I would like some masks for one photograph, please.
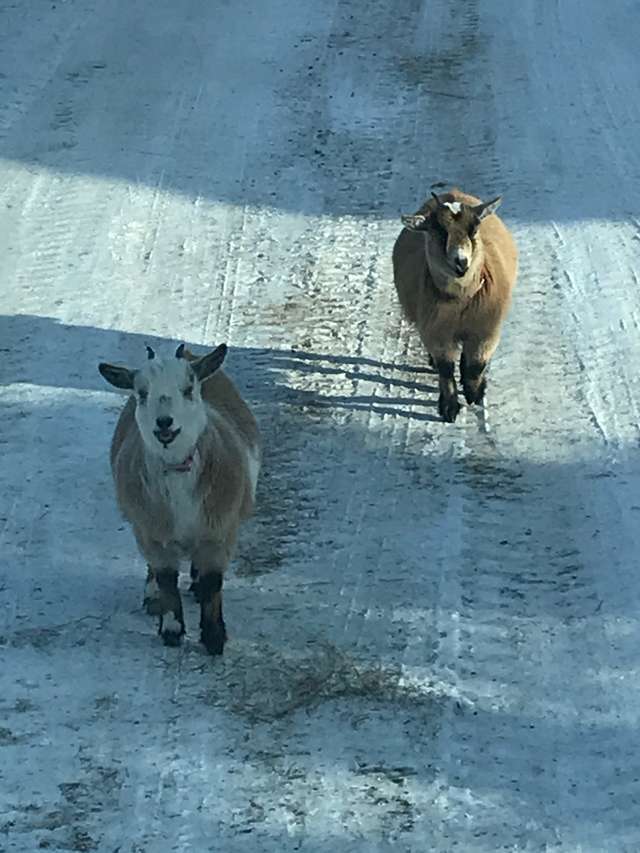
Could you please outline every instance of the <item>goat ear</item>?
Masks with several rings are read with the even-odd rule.
[[[221,344],[214,350],[206,355],[199,358],[191,362],[191,366],[196,376],[201,383],[207,379],[220,368],[227,354],[227,344]]]
[[[181,343],[177,349],[175,355],[176,359],[183,359],[189,362],[193,362],[198,360],[198,357],[193,354],[186,346],[184,343]]]
[[[498,196],[492,200],[476,206],[472,208],[477,217],[481,221],[489,215],[495,213],[502,201],[502,197]]]
[[[100,363],[98,367],[99,371],[105,380],[115,387],[122,389],[129,390],[133,389],[135,372],[125,367],[113,365],[106,363]]]
[[[405,228],[412,231],[424,231],[427,229],[428,221],[428,217],[423,214],[406,214],[401,216],[401,220]]]

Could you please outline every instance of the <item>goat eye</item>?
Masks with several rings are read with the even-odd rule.
[[[183,394],[186,399],[191,400],[193,397],[193,386],[191,385],[184,389]]]

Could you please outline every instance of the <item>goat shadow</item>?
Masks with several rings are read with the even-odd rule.
[[[437,394],[437,385],[424,380],[434,377],[434,371],[429,368],[408,363],[391,363],[361,356],[344,356],[292,349],[288,350],[230,346],[224,369],[238,381],[251,403],[283,403],[351,410],[370,409],[412,419],[439,422],[439,418],[425,412],[410,411],[409,406],[434,409],[436,402],[428,397],[360,395],[349,396],[325,395],[314,390],[306,391],[286,384],[286,374],[291,372],[310,376],[339,376],[399,390],[429,395]],[[147,344],[159,353],[172,353],[179,342],[160,337],[85,326],[68,325],[53,318],[28,315],[0,315],[0,385],[22,383],[67,389],[104,390],[106,385],[96,370],[100,360],[134,365],[142,362]],[[184,341],[195,352],[204,352],[210,345]]]
[[[430,382],[430,370],[407,363],[395,364],[361,356],[344,356],[303,351],[231,346],[224,366],[254,410],[264,439],[264,463],[259,485],[258,506],[250,541],[238,554],[239,571],[252,576],[271,571],[282,564],[284,552],[295,543],[292,531],[302,525],[303,509],[289,497],[302,479],[313,478],[305,458],[310,445],[329,442],[336,457],[344,452],[355,425],[350,421],[368,411],[427,424],[441,422],[435,413],[437,388]],[[0,442],[15,447],[15,418],[29,415],[31,408],[29,386],[68,391],[104,392],[109,402],[98,429],[106,452],[108,437],[103,430],[114,420],[124,398],[101,378],[96,367],[101,360],[136,365],[145,359],[145,346],[152,346],[158,354],[173,353],[178,342],[159,337],[86,326],[72,326],[47,317],[24,315],[0,315],[0,386],[13,385],[14,413],[0,427]],[[38,396],[38,417],[60,421],[66,406],[81,410],[83,400],[51,393]],[[336,376],[386,387],[391,394],[331,394],[330,387]],[[76,448],[62,442],[58,453],[66,457]],[[207,349],[199,342],[184,342],[196,353]],[[251,545],[259,541],[270,546],[253,549]],[[88,419],[94,404],[88,401]],[[82,422],[80,410],[75,416]]]
[[[251,582],[261,574],[254,596],[230,586],[232,608],[243,614],[242,639],[255,651],[258,672],[264,650],[255,640],[262,624],[279,622],[277,645],[293,649],[318,639],[304,627],[308,609],[314,611],[313,630],[336,627],[336,614],[347,608],[349,618],[339,643],[351,645],[360,659],[397,667],[398,660],[428,668],[439,654],[438,621],[447,569],[437,551],[437,541],[447,529],[448,508],[441,495],[456,477],[465,479],[467,511],[474,514],[459,561],[461,621],[484,626],[495,639],[492,651],[498,660],[507,642],[519,642],[542,621],[552,637],[577,645],[602,629],[606,619],[622,617],[636,624],[637,600],[633,587],[611,592],[603,606],[591,580],[600,573],[604,544],[587,538],[590,522],[583,521],[584,543],[566,540],[574,525],[561,530],[548,497],[561,484],[567,493],[566,510],[579,517],[585,478],[597,478],[631,492],[638,478],[637,463],[619,476],[602,470],[605,460],[540,466],[525,461],[468,459],[450,463],[420,455],[417,469],[405,464],[406,446],[388,446],[385,437],[372,436],[369,446],[360,419],[330,420],[323,409],[309,406],[309,395],[285,384],[291,370],[310,377],[342,371],[406,383],[415,375],[427,390],[429,370],[364,358],[235,347],[230,353],[230,366],[255,407],[264,432],[267,455],[251,546],[238,554],[237,571]],[[84,520],[72,519],[74,548],[86,564],[100,566],[104,541],[95,541],[95,515],[111,530],[117,515],[102,485],[108,479],[106,443],[121,398],[106,387],[95,370],[99,359],[140,361],[146,344],[172,351],[176,341],[91,327],[70,327],[47,317],[0,317],[2,383],[60,388],[61,394],[40,395],[34,407],[26,391],[22,423],[37,430],[48,422],[46,437],[60,436],[61,459],[39,446],[18,447],[24,440],[11,423],[0,422],[2,444],[51,467],[54,482],[62,470],[86,503]],[[598,716],[578,718],[548,713],[543,717],[523,702],[511,708],[457,707],[454,732],[480,745],[488,761],[460,766],[460,783],[472,791],[504,796],[524,816],[542,807],[549,823],[567,820],[564,801],[548,801],[548,785],[558,787],[555,763],[539,760],[539,744],[562,744],[566,778],[574,778],[583,799],[576,805],[575,832],[587,842],[591,831],[620,832],[621,814],[599,799],[591,815],[586,809],[592,778],[598,778],[601,790],[616,789],[619,773],[607,753],[631,741],[628,724]],[[99,612],[124,612],[139,595],[143,580],[124,566],[119,577],[102,571],[88,586],[83,605]],[[40,574],[25,555],[18,568],[36,578],[42,590],[29,599],[28,628],[18,639],[27,644],[38,627],[40,601],[55,600],[61,613],[68,607],[55,570]],[[636,634],[629,630],[601,650],[604,669],[634,673],[638,658]],[[491,678],[494,658],[482,659],[464,642],[452,663],[461,680]],[[22,469],[3,467],[0,476],[2,503],[15,502],[22,484]],[[65,490],[61,490],[60,506],[39,522],[43,539],[65,531]],[[84,439],[76,443],[57,426],[67,418],[87,425],[86,435],[105,449],[88,455]],[[600,525],[611,543],[626,529],[616,508],[603,497],[601,507],[610,513]],[[594,695],[594,673],[588,670],[566,674],[577,695]],[[425,529],[412,536],[398,535],[398,518],[425,518]],[[502,520],[506,512],[522,521],[513,541],[505,542]],[[622,585],[625,553],[613,550],[610,567]],[[427,693],[418,714],[439,713],[437,705]],[[514,750],[514,761],[504,763],[504,735]],[[598,771],[588,779],[583,774],[585,756]],[[349,487],[337,494],[333,483],[338,473]],[[17,512],[31,516],[38,510],[24,501]],[[558,642],[558,661],[568,666],[564,643]],[[100,404],[106,398],[114,401],[107,418]],[[277,567],[286,578],[281,584],[269,575]],[[370,507],[381,530],[366,522]],[[424,642],[416,645],[416,626],[420,625]],[[65,634],[54,640],[65,654]],[[310,728],[323,709],[308,714]],[[356,470],[344,474],[345,458]],[[23,385],[11,388],[18,401]],[[320,554],[319,564],[309,558],[309,552]],[[500,832],[489,815],[486,826]],[[99,484],[93,492],[86,484],[94,479]],[[349,511],[355,526],[342,521]],[[73,578],[73,560],[64,567]],[[389,701],[376,693],[371,702]],[[514,798],[514,772],[520,771]],[[148,628],[149,646],[156,639]],[[497,591],[486,578],[500,583]]]

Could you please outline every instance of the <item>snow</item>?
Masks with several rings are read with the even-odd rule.
[[[9,853],[53,849],[138,853],[199,850],[332,853],[404,851],[628,851],[640,849],[638,571],[640,542],[638,197],[640,192],[637,28],[634,3],[432,0],[395,5],[381,0],[268,0],[264,3],[149,0],[29,0],[0,8],[0,446],[0,849]],[[187,634],[180,648],[165,648],[142,604],[146,570],[115,504],[108,463],[109,441],[122,400],[97,374],[99,361],[143,364],[146,345],[170,353],[181,340],[196,352],[226,340],[231,346],[225,365],[255,410],[265,441],[255,517],[244,530],[225,588],[225,618],[230,637],[223,660],[211,659],[198,642],[198,611],[183,579]],[[521,269],[512,312],[490,373],[486,410],[464,410],[454,427],[437,420],[436,381],[411,330],[401,322],[391,279],[391,249],[405,211],[445,186],[456,185],[485,199],[503,194],[502,215],[520,243]]]

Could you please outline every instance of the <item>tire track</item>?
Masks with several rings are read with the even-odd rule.
[[[14,141],[13,131],[28,114],[33,111],[44,90],[50,85],[84,23],[85,19],[97,14],[100,4],[95,2],[75,2],[60,6],[40,7],[30,10],[37,19],[37,24],[24,10],[20,4],[9,5],[2,10],[3,30],[3,44],[0,50],[0,68],[9,72],[20,64],[22,73],[16,78],[12,73],[0,73],[0,146],[4,156],[15,155],[15,148],[25,140]],[[25,64],[21,60],[24,55],[29,55],[29,62]],[[17,78],[18,85],[12,85]]]
[[[90,20],[82,3],[64,5],[80,28],[42,93],[9,128],[11,146],[19,131],[54,148],[37,167],[9,163],[12,255],[4,312],[35,315],[6,325],[28,354],[9,352],[4,366],[23,383],[9,392],[10,411],[28,413],[27,432],[6,424],[7,460],[17,460],[5,487],[8,549],[20,550],[20,526],[33,526],[27,478],[36,472],[41,495],[67,493],[96,516],[83,523],[63,505],[54,510],[29,541],[31,565],[8,589],[39,582],[67,616],[95,605],[106,621],[40,621],[37,612],[13,628],[4,671],[29,673],[2,686],[9,721],[0,738],[15,783],[7,807],[6,842],[17,851],[40,845],[145,849],[293,850],[600,850],[637,848],[637,582],[637,413],[633,372],[638,309],[624,282],[632,280],[633,212],[609,197],[611,177],[633,181],[633,99],[621,65],[636,62],[622,19],[630,9],[524,6],[415,0],[399,9],[383,4],[269,2],[268,10],[192,3],[186,7],[120,3]],[[96,358],[139,357],[141,333],[205,343],[224,336],[233,344],[231,371],[247,389],[268,441],[259,510],[225,591],[233,638],[224,662],[204,659],[195,641],[196,607],[188,603],[190,635],[181,651],[163,653],[138,607],[134,544],[105,509],[108,431],[116,406],[94,392]],[[463,413],[454,428],[429,421],[437,391],[414,335],[398,318],[389,259],[398,212],[418,201],[435,179],[460,183],[480,193],[504,191],[524,258],[512,315],[493,366],[485,411]],[[618,37],[592,56],[596,31]],[[48,12],[31,46],[47,42]],[[124,92],[119,68],[127,68],[133,90]]]

